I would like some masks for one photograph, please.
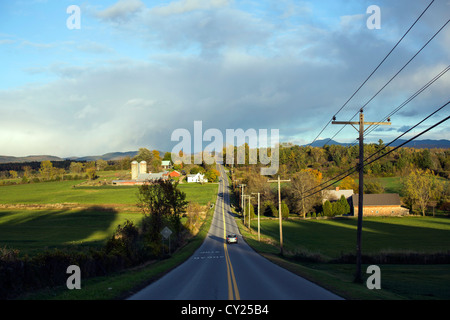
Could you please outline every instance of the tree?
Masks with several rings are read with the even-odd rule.
[[[370,180],[365,183],[364,184],[364,193],[367,194],[379,194],[384,193],[384,188],[382,184],[378,181],[374,180]]]
[[[10,177],[14,179],[15,179],[19,176],[18,175],[17,171],[14,170],[10,170],[9,173]]]
[[[281,202],[281,206],[282,218],[286,219],[289,218],[289,208],[285,201],[284,200]]]
[[[94,180],[96,177],[96,168],[95,166],[91,166],[91,167],[86,168],[86,174],[89,180]]]
[[[268,200],[264,202],[264,208],[263,213],[265,216],[274,217],[278,217],[278,211],[276,207],[272,201]]]
[[[358,188],[358,186],[354,179],[349,176],[345,178],[341,181],[339,188],[345,190],[354,190],[354,192],[357,192]]]
[[[432,200],[434,200],[438,198],[441,193],[442,195],[443,186],[438,180],[431,170],[414,169],[411,173],[405,180],[403,187],[403,191],[406,196],[411,204],[411,207],[414,203],[418,204],[423,216],[425,216],[426,209]]]
[[[103,171],[108,165],[108,162],[102,159],[100,159],[96,161],[97,170],[99,171]]]
[[[303,170],[293,176],[290,187],[288,191],[289,197],[291,202],[295,208],[295,210],[303,215],[303,217],[306,217],[306,214],[312,210],[314,206],[321,202],[321,192],[314,194],[315,189],[320,183],[321,177],[321,173],[316,170]]]
[[[350,213],[350,206],[347,200],[343,194],[340,199],[336,202],[334,204],[334,214],[332,215],[344,215]]]
[[[206,172],[205,176],[209,183],[210,182],[218,182],[219,180],[220,174],[218,170],[214,169],[211,169]]]
[[[159,246],[161,240],[160,235],[164,221],[171,222],[178,239],[181,233],[181,216],[186,210],[188,203],[186,200],[186,194],[178,189],[178,183],[171,184],[173,183],[163,180],[161,180],[154,184],[145,184],[139,187],[139,201],[138,205],[145,215],[143,223],[144,232],[147,234],[149,241]]]
[[[333,214],[333,208],[331,202],[328,200],[326,200],[323,205],[323,212],[324,216],[326,216],[331,217]]]
[[[200,173],[204,174],[205,173],[205,169],[197,165],[195,166],[194,167],[190,169],[190,174],[195,174]]]
[[[152,162],[154,157],[154,155],[149,149],[145,148],[139,148],[138,153],[132,160],[139,162],[144,161],[146,161],[149,165],[153,163]]]
[[[41,162],[41,165],[39,170],[41,177],[47,180],[48,180],[52,179],[54,174],[54,170],[52,162],[48,160],[46,160]]]
[[[172,161],[172,156],[171,152],[166,152],[164,155],[163,159],[161,160],[166,161]]]
[[[84,165],[83,163],[77,162],[71,162],[70,166],[69,167],[70,172],[73,173],[79,174],[83,171]]]

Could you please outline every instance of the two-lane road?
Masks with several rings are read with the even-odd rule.
[[[218,197],[216,203],[214,217],[207,237],[202,245],[189,259],[166,275],[129,298],[133,300],[288,300],[318,300],[341,299],[340,297],[272,263],[258,254],[243,241],[238,228],[231,213],[227,178],[222,165],[219,169],[221,174]],[[239,243],[228,245],[225,240],[226,233],[234,233],[238,235]]]

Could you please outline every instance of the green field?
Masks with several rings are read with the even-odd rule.
[[[450,250],[450,218],[445,218],[413,216],[409,217],[368,217],[364,219],[362,244],[364,252],[373,254],[388,251],[401,251],[436,252]],[[340,218],[335,219],[325,219],[295,220],[283,221],[283,238],[285,250],[294,253],[299,250],[306,250],[318,253],[329,259],[337,258],[343,253],[353,252],[356,244],[356,228],[357,220],[353,218]],[[277,219],[262,219],[261,224],[261,234],[270,242],[279,242],[279,225]],[[252,228],[257,229],[256,221],[252,221]]]
[[[339,219],[283,220],[283,235],[285,259],[279,257],[279,225],[277,219],[262,219],[261,224],[261,243],[257,239],[257,222],[252,220],[252,233],[248,232],[248,228],[242,226],[242,221],[238,219],[239,226],[247,242],[260,253],[284,267],[349,299],[450,299],[450,264],[380,264],[382,290],[368,290],[364,284],[353,283],[355,268],[355,263],[333,263],[332,259],[338,258],[343,254],[356,253],[356,218],[341,218]],[[362,249],[363,255],[404,254],[423,254],[448,253],[450,249],[450,219],[442,217],[428,217],[413,216],[409,217],[366,217],[363,222]],[[306,258],[318,258],[321,262],[304,260]],[[363,265],[363,277],[367,278],[365,271],[368,265]],[[303,260],[295,260],[298,256]]]
[[[113,209],[107,210],[103,210],[94,207],[81,210],[0,210],[0,246],[10,248],[18,249],[21,254],[27,254],[32,255],[45,249],[58,248],[62,248],[72,246],[82,247],[89,246],[98,246],[104,243],[106,239],[112,235],[117,226],[128,220],[138,223],[142,217],[142,213],[134,212],[120,213]]]
[[[64,181],[60,182],[50,182],[27,184],[12,185],[0,187],[0,204],[55,204],[62,203],[85,204],[99,205],[112,204],[122,204],[133,205],[137,203],[138,187],[134,186],[75,186],[82,181]],[[204,205],[211,201],[215,201],[218,185],[216,184],[180,184],[179,189],[187,194],[187,200]]]
[[[138,201],[138,187],[122,187],[104,186],[92,187],[88,186],[72,187],[81,181],[64,181],[29,184],[0,186],[0,205],[7,205],[5,209],[0,209],[0,247],[19,249],[22,254],[34,254],[47,248],[60,248],[68,246],[97,246],[103,244],[111,235],[118,225],[128,220],[138,223],[141,219],[142,215],[136,205]],[[178,188],[185,193],[188,201],[205,205],[215,202],[218,188],[218,184],[181,184]],[[62,209],[46,208],[34,209],[32,205],[53,205],[55,204],[69,204],[67,208]],[[25,209],[19,206],[25,204]]]

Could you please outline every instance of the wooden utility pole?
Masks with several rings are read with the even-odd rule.
[[[364,181],[363,177],[364,161],[364,132],[372,126],[375,125],[391,125],[390,119],[388,117],[388,122],[364,122],[364,116],[363,109],[360,110],[359,122],[349,122],[335,121],[336,119],[334,116],[332,124],[346,125],[351,124],[359,133],[359,162],[358,166],[359,176],[358,206],[357,238],[356,253],[356,267],[355,282],[362,282],[361,265],[361,247],[363,212],[363,185]],[[359,129],[353,126],[355,125],[359,125]],[[369,126],[365,129],[365,125]]]
[[[279,223],[280,243],[280,254],[283,255],[283,242],[282,225],[282,221],[281,202],[281,182],[289,182],[292,180],[280,180],[280,176],[279,175],[277,180],[268,180],[269,183],[276,182],[278,183],[278,189],[279,209]]]
[[[244,195],[244,197],[247,197],[248,201],[248,226],[250,229],[251,220],[250,207],[251,203],[251,199],[255,197],[251,197],[251,195]],[[244,226],[245,224],[245,209],[244,211]]]
[[[257,194],[258,196],[258,241],[260,241],[260,194],[259,192],[257,193],[251,193],[253,194]]]
[[[239,187],[241,187],[241,208],[243,212],[244,210],[244,193],[243,195],[244,187],[247,185],[243,184],[240,184]]]

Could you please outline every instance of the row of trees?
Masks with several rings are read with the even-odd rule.
[[[10,170],[8,172],[8,176],[4,175],[2,176],[14,179],[21,178],[22,183],[45,181],[66,180],[87,178],[91,180],[96,179],[97,166],[95,161],[83,163],[79,162],[71,162],[68,170],[62,167],[57,167],[49,160],[41,161],[39,168],[33,170],[31,166],[23,166],[22,171]]]
[[[319,170],[308,168],[284,177],[291,181],[282,185],[281,193],[283,201],[290,211],[304,217],[311,213],[320,214],[327,216],[341,215],[350,213],[350,206],[345,197],[336,202],[323,201],[323,193],[317,191],[323,187],[323,183],[327,181]],[[450,185],[447,179],[438,176],[431,170],[416,169],[412,165],[410,171],[405,177],[399,177],[401,181],[400,194],[403,200],[404,205],[413,212],[417,211],[424,215],[429,207],[448,207],[450,196]],[[233,179],[234,195],[237,203],[241,204],[241,193],[240,184],[245,184],[245,194],[260,193],[263,206],[262,211],[267,216],[278,216],[278,202],[277,189],[268,183],[268,177],[262,176],[253,168],[247,166],[246,170],[234,170]],[[364,185],[364,193],[384,193],[384,187],[378,180],[367,179]],[[340,189],[351,189],[358,193],[358,186],[354,178],[348,177],[340,182]]]
[[[358,163],[359,151],[359,145],[352,146],[330,145],[322,147],[301,146],[289,144],[282,144],[279,148],[279,173],[283,175],[294,174],[308,168],[312,168],[321,171],[325,177],[332,177],[344,171],[355,167]],[[440,176],[449,178],[450,172],[450,149],[421,149],[402,147],[390,153],[384,157],[365,167],[364,172],[367,175],[376,177],[395,176],[403,176],[409,174],[411,165],[414,169],[431,170]],[[252,155],[249,147],[246,143],[244,146],[234,148],[235,163],[237,167],[245,167],[250,163],[259,162],[260,149],[256,154],[256,159],[251,159]],[[378,155],[385,154],[394,147],[385,147],[385,143],[381,140],[376,144],[366,144],[364,150],[365,159],[379,151]],[[237,153],[240,148],[245,150],[245,164],[238,164]],[[224,148],[224,160],[226,164],[226,151]]]

